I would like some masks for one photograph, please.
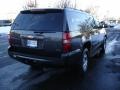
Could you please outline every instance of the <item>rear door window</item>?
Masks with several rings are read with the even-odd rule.
[[[67,13],[67,18],[69,26],[69,30],[72,31],[78,31],[85,30],[86,25],[87,27],[88,18],[86,14],[82,12],[76,11],[67,11],[66,15]]]
[[[12,30],[25,30],[40,31],[62,31],[63,29],[63,14],[61,13],[41,13],[43,14],[39,13],[35,14],[37,13],[28,13],[24,14],[26,13],[21,14],[23,13],[19,14],[15,21],[14,22],[12,26]]]

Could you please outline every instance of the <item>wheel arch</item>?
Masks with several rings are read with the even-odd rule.
[[[89,55],[91,55],[91,51],[92,45],[90,41],[88,41],[83,44],[83,49],[86,48],[88,49]]]

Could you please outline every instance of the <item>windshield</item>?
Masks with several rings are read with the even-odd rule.
[[[44,13],[40,14],[28,13],[30,14],[26,13],[28,14],[23,13],[23,15],[21,12],[21,15],[20,13],[14,22],[12,26],[12,30],[27,30],[42,31],[62,31],[63,23],[63,17],[62,13]]]

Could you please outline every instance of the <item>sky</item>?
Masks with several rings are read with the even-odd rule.
[[[105,16],[105,15],[112,16],[118,18],[116,17],[120,17],[120,13],[119,9],[120,7],[119,3],[120,5],[120,0],[76,0],[77,6],[77,8],[85,10],[83,9],[85,9],[92,6],[93,7],[97,7],[98,9],[98,16],[101,18]],[[23,10],[23,6],[25,5],[28,0],[0,0],[0,19],[10,18],[14,18],[18,13],[21,10]],[[51,7],[55,6],[59,0],[37,0],[38,4],[39,9],[40,8],[44,8]],[[74,3],[76,1],[74,0],[70,0]]]

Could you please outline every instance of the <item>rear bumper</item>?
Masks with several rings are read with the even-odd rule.
[[[8,51],[9,56],[14,59],[23,63],[28,64],[32,64],[41,65],[50,66],[48,65],[55,66],[63,66],[64,65],[64,61],[58,58],[51,58],[51,59],[48,57],[43,57],[31,55],[25,54],[24,55],[21,53],[10,51]]]
[[[23,63],[28,64],[44,65],[47,66],[57,66],[72,65],[78,63],[79,59],[78,61],[78,56],[80,56],[80,50],[77,50],[73,52],[65,54],[62,54],[61,57],[48,57],[38,56],[30,54],[27,54],[23,53],[25,54],[18,52],[12,51],[10,46],[8,49],[8,55],[13,58]]]

